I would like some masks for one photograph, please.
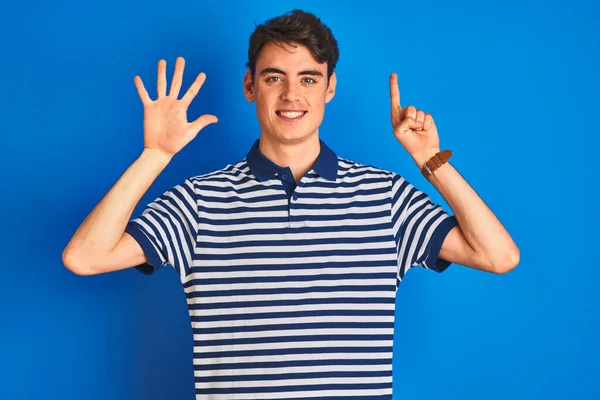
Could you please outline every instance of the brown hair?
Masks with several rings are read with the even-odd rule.
[[[256,69],[256,63],[261,50],[267,43],[272,42],[279,46],[284,43],[290,45],[298,44],[306,46],[318,63],[327,62],[327,73],[328,83],[339,58],[339,52],[337,42],[329,28],[325,25],[314,14],[296,9],[279,16],[275,17],[256,27],[249,40],[248,59],[246,66],[250,69],[253,80]]]

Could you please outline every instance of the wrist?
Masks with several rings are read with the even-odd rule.
[[[159,149],[153,148],[144,148],[140,157],[141,158],[153,160],[153,161],[166,166],[172,159],[173,155],[167,153]]]
[[[412,156],[415,163],[420,170],[425,164],[428,161],[434,156],[442,150],[439,149],[430,149],[420,153]]]

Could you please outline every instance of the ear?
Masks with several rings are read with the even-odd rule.
[[[244,77],[243,84],[244,95],[249,102],[253,102],[255,101],[255,97],[253,81],[251,73],[250,69],[249,71],[248,69]]]
[[[329,84],[327,89],[326,92],[326,96],[325,103],[328,103],[334,97],[337,80],[335,72],[333,72],[330,78]]]

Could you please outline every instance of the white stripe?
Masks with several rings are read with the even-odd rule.
[[[328,341],[312,341],[290,342],[267,343],[257,344],[229,344],[218,346],[193,346],[194,353],[204,353],[238,351],[281,349],[324,349],[332,347],[353,347],[358,348],[381,347],[392,346],[393,340],[363,340],[359,341],[355,340],[346,341],[340,340],[332,340]]]
[[[219,236],[199,235],[197,239],[203,249],[202,243],[241,243],[249,241],[269,241],[282,239],[281,234],[272,234],[267,233],[258,235],[249,234],[247,235],[225,236]],[[358,231],[340,231],[335,233],[336,239],[357,238],[367,238],[381,236],[391,235],[390,229],[378,229],[380,230]],[[304,240],[308,241],[318,239],[331,239],[332,232],[321,232],[309,233],[301,232],[287,233],[286,240]]]
[[[232,337],[239,339],[264,338],[301,336],[312,335],[342,335],[346,334],[359,335],[371,335],[392,334],[394,330],[393,327],[387,328],[370,328],[349,327],[345,328],[322,328],[278,330],[239,332],[235,332],[235,337],[230,333],[209,333],[193,334],[193,340],[217,340],[232,339]]]
[[[212,285],[204,284],[196,285],[199,290],[204,292],[211,291],[251,290],[270,289],[308,288],[326,287],[351,286],[355,286],[390,285],[390,279],[340,279],[338,280],[314,280],[306,282],[302,281],[297,282],[293,281],[287,282],[263,282],[218,284]]]
[[[204,317],[222,315],[241,315],[259,313],[292,312],[298,311],[331,310],[379,310],[394,311],[394,303],[387,304],[373,303],[336,303],[334,304],[314,304],[298,305],[282,306],[250,307],[238,306],[234,309],[230,308],[215,308],[208,310],[193,310],[192,316]]]
[[[396,261],[395,254],[368,254],[366,255],[356,255],[348,256],[332,255],[324,256],[296,257],[284,259],[280,258],[266,258],[244,259],[236,259],[212,260],[208,261],[204,260],[193,260],[192,267],[201,267],[207,264],[214,266],[242,266],[278,265],[284,263],[289,265],[294,264],[319,263],[332,262],[360,263],[362,261]]]
[[[302,391],[280,392],[256,393],[246,394],[248,393],[234,394],[197,395],[195,399],[200,400],[271,400],[275,399],[282,400],[289,398],[309,398],[319,396],[327,397],[332,396],[338,397],[342,399],[348,398],[349,399],[356,396],[373,396],[391,394],[393,388],[384,388],[382,389],[363,389],[341,390],[320,390]],[[196,382],[196,389],[200,388]]]
[[[284,229],[289,226],[288,222],[263,222],[259,223],[234,224],[230,225],[213,225],[206,223],[199,223],[199,230],[210,230],[223,232],[226,231],[252,230],[257,229]],[[327,221],[301,221],[307,226],[331,227],[350,226],[359,226],[381,224],[389,223],[390,219],[388,215],[383,217],[364,219],[343,219]]]
[[[312,244],[304,245],[282,246],[256,246],[225,248],[219,248],[201,247],[200,253],[205,256],[208,255],[225,255],[266,253],[279,254],[283,256],[287,253],[297,253],[313,251],[326,251],[355,250],[360,246],[360,250],[373,249],[383,249],[390,248],[389,240],[382,242],[367,242],[358,244],[354,243],[326,244]]]
[[[385,371],[393,372],[391,365],[340,365],[335,366],[331,365],[319,366],[319,365],[304,367],[306,366],[266,368],[261,368],[259,371],[255,368],[233,369],[199,370],[194,370],[194,377],[204,377],[213,376],[226,377],[230,376],[235,380],[238,376],[262,374],[263,375],[275,374],[294,373],[321,372],[330,372],[333,368],[337,371],[342,372],[351,372],[362,371],[366,372]]]
[[[241,381],[244,383],[234,381],[233,387],[243,387],[247,388],[264,387],[292,386],[301,385],[332,384],[348,384],[350,380],[352,384],[369,383],[375,384],[378,383],[388,383],[392,382],[392,376],[383,376],[381,377],[351,377],[353,378],[343,377],[311,378],[272,380],[274,381],[263,380]],[[211,382],[207,383],[203,382],[198,382],[196,388],[232,388],[232,382]],[[255,399],[254,394],[252,394],[252,398]],[[262,369],[260,374],[263,374]],[[246,399],[248,398],[246,393]]]
[[[246,320],[216,321],[205,321],[199,322],[191,321],[192,328],[199,328],[204,329],[208,328],[231,327],[242,327],[266,325],[295,324],[300,324],[304,323],[308,324],[321,323],[334,323],[338,322],[343,323],[355,322],[366,323],[386,323],[394,322],[394,316],[361,316],[360,318],[350,315],[344,316],[315,316],[301,317],[279,318],[270,318]]]
[[[375,353],[358,353],[349,355],[348,353],[330,353],[308,354],[294,354],[284,355],[262,356],[256,356],[242,357],[238,356],[234,357],[222,357],[215,359],[207,358],[209,359],[194,358],[193,363],[195,365],[207,365],[232,362],[241,363],[256,362],[254,363],[267,362],[281,362],[299,360],[344,360],[350,357],[354,359],[373,359],[392,358],[392,352],[377,352]]]
[[[377,267],[370,267],[366,271],[364,267],[352,267],[351,266],[334,268],[326,267],[321,268],[301,269],[269,270],[264,270],[256,269],[240,271],[236,270],[221,272],[192,272],[189,277],[190,280],[197,279],[202,286],[202,280],[214,278],[247,278],[270,277],[315,276],[329,274],[340,276],[353,273],[367,273],[375,275],[382,273],[388,273],[394,271],[389,266]]]

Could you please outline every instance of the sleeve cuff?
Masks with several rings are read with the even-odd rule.
[[[143,250],[149,262],[134,267],[145,275],[151,275],[167,263],[163,261],[161,254],[157,251],[158,248],[151,240],[139,225],[133,221],[130,221],[126,227],[125,231],[133,237],[139,244]]]
[[[434,232],[431,241],[430,247],[423,262],[424,267],[441,273],[447,269],[452,263],[438,257],[443,243],[447,235],[453,227],[457,226],[458,224],[455,216],[450,216],[440,223]]]

